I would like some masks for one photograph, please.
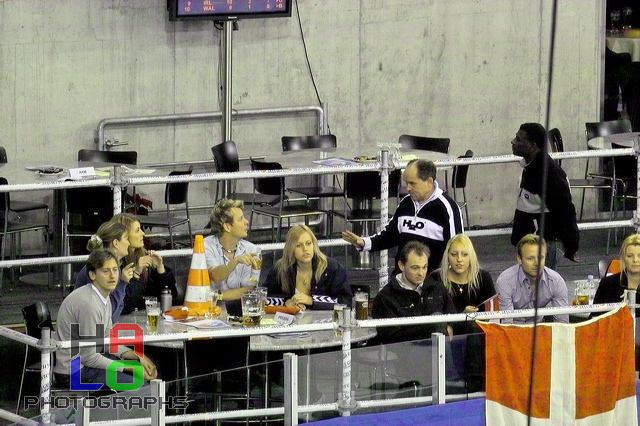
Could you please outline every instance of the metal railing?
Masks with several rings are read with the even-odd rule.
[[[267,416],[284,415],[288,425],[297,425],[298,415],[320,411],[338,411],[341,416],[349,416],[359,409],[380,406],[386,407],[419,404],[443,404],[448,399],[444,385],[446,380],[444,357],[446,348],[444,335],[437,333],[432,334],[432,364],[433,392],[431,396],[404,398],[381,401],[356,401],[351,390],[352,379],[351,346],[351,330],[357,327],[386,327],[458,322],[470,320],[469,313],[388,319],[354,320],[348,307],[339,322],[298,325],[233,329],[222,329],[144,336],[143,342],[135,338],[127,340],[129,344],[177,341],[196,339],[248,336],[294,332],[340,330],[342,335],[342,390],[337,401],[329,404],[298,405],[297,393],[297,356],[285,353],[285,406],[278,408],[263,408],[166,416],[164,410],[164,382],[157,380],[152,381],[152,395],[156,396],[152,418],[117,420],[108,423],[115,425],[160,425],[199,420],[216,420],[236,418],[253,418]],[[95,346],[95,342],[56,341],[50,338],[50,329],[44,328],[40,340],[0,326],[0,335],[36,348],[42,351],[41,383],[40,390],[42,424],[50,423],[50,401],[51,353],[59,349],[70,348],[73,343],[79,347]],[[585,305],[565,307],[532,309],[497,312],[480,312],[473,314],[473,319],[483,321],[507,318],[518,318],[549,315],[580,314],[609,311],[625,304]],[[89,409],[80,402],[76,420],[76,425],[89,425]],[[16,415],[0,409],[0,418],[16,421]],[[627,293],[627,300],[635,300],[635,290]],[[635,328],[635,304],[630,305]],[[106,336],[103,343],[105,348],[111,340]]]
[[[118,213],[120,208],[121,193],[128,185],[140,185],[163,184],[179,182],[205,182],[285,176],[324,175],[373,171],[378,171],[382,174],[381,185],[381,223],[385,223],[388,217],[388,175],[391,170],[405,167],[407,162],[390,159],[388,149],[383,149],[380,154],[381,161],[344,166],[324,166],[262,171],[244,171],[229,173],[206,173],[172,176],[144,176],[123,174],[120,166],[116,164],[111,178],[69,182],[43,182],[27,184],[12,184],[0,186],[0,192],[20,192],[64,189],[69,188],[103,186],[111,186],[114,190],[114,213]],[[633,155],[639,160],[640,145],[637,137],[634,148],[562,152],[550,154],[553,159],[595,158]],[[504,155],[444,160],[434,160],[436,166],[447,166],[499,164],[520,161],[520,157],[512,155]],[[86,260],[86,256],[81,255],[8,260],[0,261],[0,268],[17,266],[78,263]],[[630,219],[583,222],[578,224],[579,230],[591,230],[624,227],[634,227],[640,231],[640,204]],[[509,234],[512,228],[500,228],[498,229],[472,230],[466,232],[470,237]],[[387,255],[381,251],[381,266],[379,270],[379,282],[382,287],[388,282]],[[166,257],[181,257],[191,255],[191,250],[163,250],[162,255]],[[347,245],[343,240],[334,239],[321,241],[321,245],[326,247]],[[280,250],[285,246],[281,243],[260,245],[265,250]]]

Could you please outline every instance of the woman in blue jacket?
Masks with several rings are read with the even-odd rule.
[[[301,309],[333,309],[333,304],[340,303],[350,306],[352,294],[345,269],[335,260],[326,256],[320,251],[316,237],[308,226],[302,225],[296,225],[290,229],[287,234],[282,258],[278,260],[268,274],[266,280],[269,297],[282,297],[282,303],[288,307],[295,307]]]

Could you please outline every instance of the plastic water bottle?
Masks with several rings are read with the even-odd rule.
[[[587,280],[587,292],[589,299],[589,305],[592,305],[593,303],[596,291],[596,286],[593,275],[588,275]]]
[[[171,309],[172,305],[172,296],[171,292],[168,287],[169,286],[165,286],[165,289],[162,290],[160,298],[160,303],[162,312],[166,312],[167,310]]]

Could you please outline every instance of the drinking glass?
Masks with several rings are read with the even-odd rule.
[[[208,319],[217,317],[217,312],[216,308],[218,299],[219,299],[220,291],[216,289],[210,289],[207,293],[207,297],[208,309],[204,317]]]
[[[589,297],[588,290],[585,285],[581,283],[577,283],[575,290],[575,297],[573,303],[573,305],[588,305],[589,303]]]
[[[145,302],[145,306],[147,317],[147,324],[148,330],[152,333],[157,333],[157,327],[161,311],[157,298],[158,297],[152,296],[148,296],[144,298]]]
[[[260,293],[253,291],[249,291],[242,294],[241,299],[242,305],[243,325],[247,327],[254,327],[259,326],[264,313],[261,295]]]
[[[610,12],[611,32],[612,34],[616,34],[619,32],[620,28],[620,22],[621,14],[620,10],[611,10]]]
[[[630,7],[624,7],[622,10],[622,29],[631,29],[632,27],[632,17],[633,9]]]
[[[265,287],[260,287],[256,286],[254,291],[260,294],[263,311],[265,307],[267,299],[267,288]]]
[[[364,320],[368,319],[369,313],[369,308],[368,293],[360,291],[356,291],[353,298],[353,305],[355,312],[355,320]]]
[[[344,310],[344,308],[347,306],[343,304],[334,304],[333,309],[333,322],[338,326],[335,330],[335,335],[339,337],[340,336],[342,335],[342,330],[341,326],[343,322]]]

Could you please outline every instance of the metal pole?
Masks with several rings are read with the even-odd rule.
[[[380,211],[381,217],[381,229],[387,225],[388,221],[389,168],[389,152],[388,148],[382,148],[380,157],[381,159],[381,168],[380,172],[381,176],[381,207]],[[381,289],[389,282],[388,273],[388,250],[384,250],[380,251],[379,285],[379,289]]]
[[[151,426],[165,426],[165,411],[164,407],[165,393],[165,382],[161,380],[157,379],[153,379],[150,383],[151,389],[151,395],[153,398],[153,403],[151,409]]]
[[[232,106],[232,36],[234,21],[224,21],[223,25],[222,42],[223,53],[222,58],[223,63],[222,66],[223,73],[222,78],[222,109],[223,117],[221,124],[222,142],[232,140],[232,126],[231,122]]]
[[[285,353],[283,358],[284,364],[284,393],[285,391],[284,407],[285,411],[284,416],[284,425],[298,425],[298,356],[292,353]]]
[[[122,188],[127,182],[123,180],[122,169],[121,165],[114,165],[113,184],[113,215],[116,215],[122,212]]]
[[[80,398],[78,402],[78,408],[76,414],[76,423],[75,421],[76,426],[89,426],[90,420],[90,408],[86,406],[84,398]]]
[[[40,390],[41,412],[42,424],[48,424],[51,422],[50,406],[51,367],[51,353],[49,348],[50,342],[50,330],[47,326],[41,329],[41,343],[43,347],[41,349],[41,379]]]
[[[432,404],[445,404],[445,391],[446,393],[445,384],[445,336],[441,333],[432,333],[432,371],[433,391]]]
[[[343,308],[342,325],[342,354],[343,358],[342,367],[343,374],[342,375],[342,387],[341,398],[338,403],[338,407],[342,417],[346,417],[350,416],[352,407],[351,382],[351,334],[352,322],[351,309],[347,307]]]

